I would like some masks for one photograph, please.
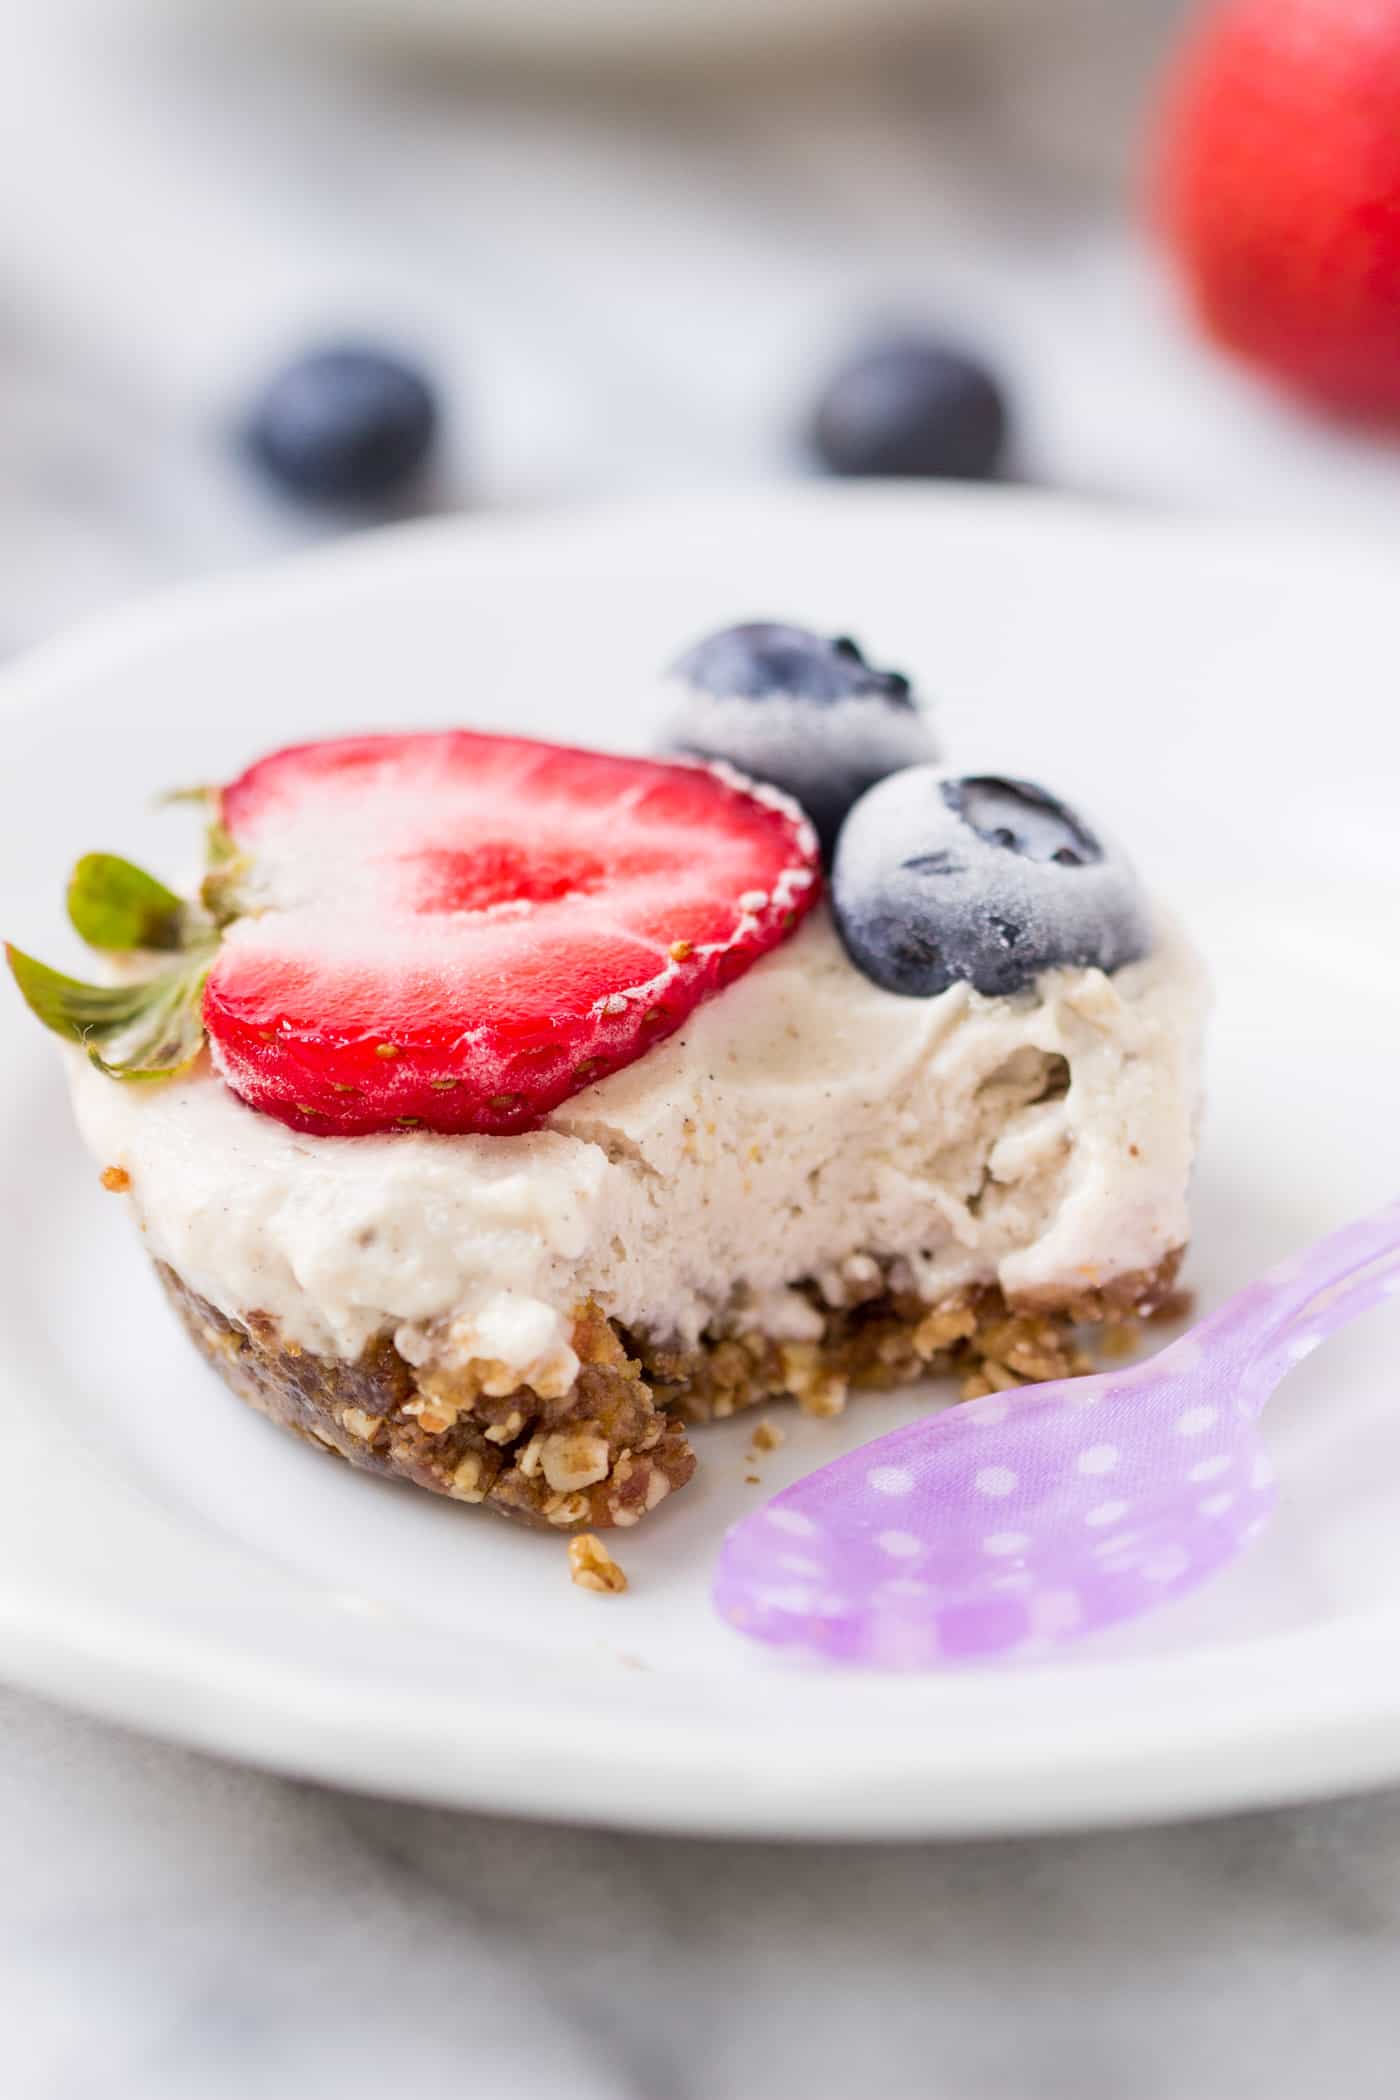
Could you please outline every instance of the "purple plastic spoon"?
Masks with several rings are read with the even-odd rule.
[[[911,1671],[1030,1654],[1153,1610],[1227,1565],[1262,1531],[1275,1502],[1274,1476],[1255,1424],[1277,1384],[1330,1333],[1400,1289],[1400,1201],[1328,1237],[1252,1284],[1154,1358],[1107,1374],[1034,1386],[965,1403],[884,1436],[804,1478],[732,1528],[722,1548],[714,1595],[721,1616],[748,1636],[841,1662]]]

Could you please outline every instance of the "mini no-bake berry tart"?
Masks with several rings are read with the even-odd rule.
[[[853,643],[756,625],[728,631],[682,657],[672,681],[670,743],[702,757],[628,758],[469,731],[352,737],[274,752],[211,796],[208,873],[193,900],[105,854],[80,862],[69,895],[77,931],[120,961],[109,984],[86,985],[9,951],[19,987],[40,1018],[68,1039],[77,1119],[109,1185],[125,1191],[180,1318],[225,1381],[258,1409],[360,1465],[568,1532],[634,1524],[690,1478],[688,1425],[786,1395],[816,1415],[839,1412],[849,1389],[953,1370],[970,1393],[1080,1369],[1084,1324],[1149,1312],[1170,1291],[1186,1238],[1203,988],[1192,953],[1104,837],[1043,788],[942,770],[906,680],[870,669]],[[817,835],[786,787],[817,810]]]

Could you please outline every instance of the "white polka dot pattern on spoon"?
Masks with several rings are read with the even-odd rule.
[[[1095,1543],[1090,1550],[1096,1558],[1105,1558],[1117,1555],[1136,1546],[1139,1542],[1139,1534],[1135,1532],[1118,1533],[1109,1538]]]
[[[777,1506],[767,1509],[766,1519],[773,1527],[796,1537],[812,1538],[819,1535],[818,1527],[813,1520],[802,1512],[785,1506]]]
[[[1203,1434],[1215,1425],[1218,1411],[1212,1406],[1201,1404],[1186,1409],[1178,1417],[1174,1425],[1177,1434],[1183,1437],[1193,1437]]]
[[[878,1534],[876,1542],[882,1552],[894,1558],[903,1559],[918,1558],[924,1549],[922,1542],[911,1533],[897,1530],[887,1530]]]
[[[1130,1505],[1124,1500],[1111,1500],[1095,1506],[1086,1512],[1084,1519],[1086,1525],[1097,1528],[1117,1523],[1128,1511]]]
[[[939,1652],[937,1627],[933,1619],[912,1619],[907,1613],[896,1616],[886,1615],[875,1620],[870,1635],[869,1660],[878,1667],[900,1674],[927,1668],[937,1659]]]
[[[754,1590],[754,1598],[764,1609],[802,1616],[811,1611],[815,1600],[814,1591],[798,1585],[787,1586],[765,1585]]]
[[[1078,1595],[1067,1589],[1042,1591],[1031,1599],[1028,1609],[1028,1617],[1033,1637],[1040,1639],[1055,1639],[1074,1632],[1082,1621],[1082,1612]]]
[[[991,1534],[983,1539],[982,1546],[984,1552],[994,1557],[1010,1556],[1022,1553],[1031,1543],[1029,1536],[1023,1532],[1010,1531]]]
[[[1188,1470],[1187,1479],[1194,1483],[1204,1483],[1219,1477],[1231,1468],[1233,1459],[1228,1454],[1217,1454],[1194,1463]]]
[[[979,1494],[994,1498],[1004,1498],[1013,1492],[1017,1484],[1018,1476],[1011,1468],[1003,1466],[993,1466],[980,1468],[974,1478],[974,1487]]]
[[[1104,1443],[1092,1446],[1081,1452],[1076,1463],[1076,1469],[1081,1475],[1090,1476],[1104,1475],[1112,1471],[1118,1465],[1121,1454],[1116,1446]]]
[[[872,1467],[866,1476],[869,1486],[877,1493],[892,1497],[902,1497],[911,1493],[914,1485],[913,1475],[904,1467],[883,1465]]]

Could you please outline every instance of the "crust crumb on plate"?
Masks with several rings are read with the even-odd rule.
[[[585,1533],[571,1538],[568,1549],[572,1583],[577,1586],[594,1592],[617,1594],[625,1591],[628,1586],[627,1578],[622,1568],[594,1534]]]
[[[101,1185],[105,1190],[115,1193],[124,1193],[131,1188],[131,1177],[127,1169],[118,1165],[109,1165],[103,1169],[99,1177]]]

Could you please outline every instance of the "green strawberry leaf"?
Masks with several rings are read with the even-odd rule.
[[[71,877],[66,901],[70,920],[84,941],[96,949],[109,951],[178,950],[187,945],[191,935],[190,914],[184,901],[155,878],[125,859],[110,854],[92,853],[80,858]]]
[[[202,808],[209,814],[205,832],[206,871],[199,888],[199,904],[220,929],[242,914],[247,906],[240,886],[249,868],[248,857],[232,837],[222,822],[222,798],[220,788],[204,785],[169,790],[159,798],[161,806],[189,805]]]
[[[241,890],[250,869],[247,857],[222,824],[219,790],[195,787],[164,798],[202,805],[208,813],[205,875],[197,900],[186,901],[133,863],[109,854],[88,854],[76,864],[68,891],[68,915],[79,934],[94,948],[121,953],[164,952],[170,963],[139,979],[112,985],[95,985],[61,974],[7,943],[5,953],[18,988],[36,1017],[50,1030],[85,1047],[94,1065],[115,1079],[137,1081],[165,1078],[186,1068],[199,1054],[205,1042],[202,1008],[204,988],[224,928],[248,907]]]
[[[172,967],[127,985],[95,986],[57,972],[7,943],[6,957],[20,992],[38,1019],[49,1029],[85,1046],[95,1065],[114,1078],[133,1080],[162,1078],[186,1068],[203,1048],[202,993],[215,950],[213,942],[206,942]]]
[[[246,910],[248,904],[240,886],[250,867],[248,858],[216,815],[206,828],[206,872],[200,887],[200,903],[221,930]]]
[[[212,961],[212,951],[206,951],[197,962],[147,981],[152,993],[147,1004],[131,1023],[99,1046],[89,1043],[90,1061],[110,1077],[130,1082],[157,1080],[175,1075],[193,1063],[204,1047],[205,1033],[202,1011],[203,991]]]

